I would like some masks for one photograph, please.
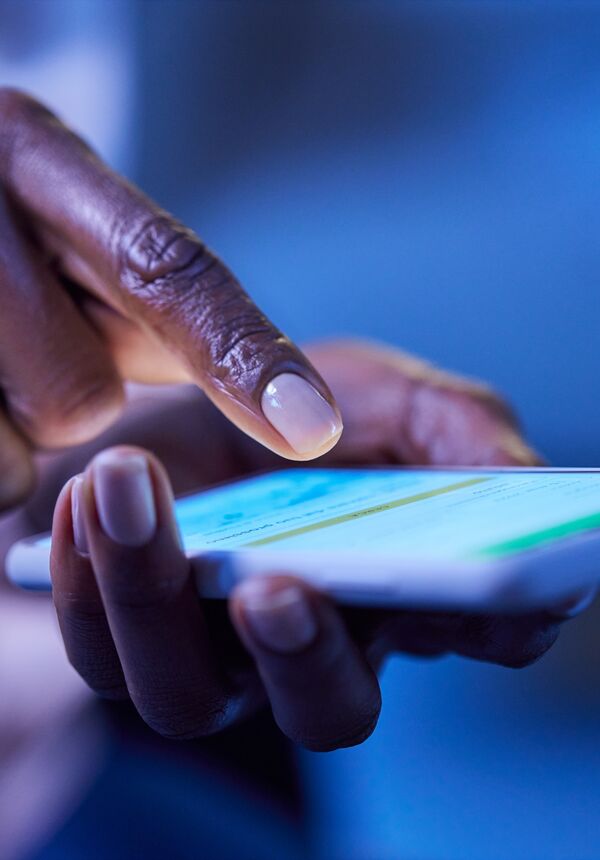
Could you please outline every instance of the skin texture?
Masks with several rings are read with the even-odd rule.
[[[84,473],[83,500],[89,555],[81,555],[74,546],[71,503],[72,479],[63,489],[55,510],[52,567],[55,603],[69,660],[94,691],[111,698],[130,699],[146,723],[168,738],[192,738],[220,731],[268,704],[280,728],[289,737],[311,749],[325,751],[362,742],[375,727],[382,702],[376,673],[389,653],[401,652],[430,657],[450,652],[511,667],[525,666],[539,658],[554,642],[567,608],[521,616],[493,616],[338,608],[315,591],[284,574],[263,581],[263,588],[276,596],[292,587],[301,591],[312,615],[314,635],[302,647],[278,649],[266,645],[249,626],[243,590],[236,591],[228,603],[200,600],[194,592],[188,563],[181,553],[173,527],[167,470],[181,490],[274,464],[270,454],[228,425],[202,396],[190,389],[165,404],[159,399],[132,408],[128,425],[113,429],[96,444],[100,448],[136,438],[162,458],[167,471],[153,453],[146,453],[156,500],[157,526],[152,538],[143,546],[125,547],[109,539],[99,520],[94,487],[95,462],[90,448],[70,454],[70,462],[56,461],[45,476],[54,488],[62,476],[88,465]],[[333,465],[348,463],[481,463],[487,458],[498,464],[533,464],[537,459],[519,435],[510,411],[485,387],[441,373],[430,366],[386,348],[346,342],[307,349],[319,370],[327,376],[346,415],[346,430],[339,444],[321,462]],[[143,455],[143,449],[120,445],[116,456]],[[201,452],[194,430],[204,414]]]
[[[111,170],[77,137],[43,106],[20,92],[0,88],[0,287],[3,304],[0,319],[0,508],[6,508],[29,493],[34,478],[30,449],[61,447],[91,439],[113,422],[122,411],[124,379],[156,383],[194,381],[232,422],[278,454],[293,459],[310,459],[335,444],[339,430],[314,448],[299,454],[266,419],[260,403],[265,385],[281,374],[291,373],[306,379],[330,406],[335,426],[342,423],[329,389],[305,356],[260,312],[224,264],[193,233]]]
[[[72,507],[73,481],[67,482],[55,506],[52,566],[55,602],[68,658],[91,687],[105,697],[130,699],[146,722],[167,737],[186,738],[218,732],[269,703],[284,734],[313,749],[326,750],[361,742],[374,728],[381,704],[376,672],[388,653],[400,651],[429,655],[450,651],[517,667],[537,658],[555,639],[560,615],[546,611],[523,619],[342,609],[283,574],[264,583],[261,599],[239,590],[227,605],[199,601],[174,528],[168,475],[181,491],[279,464],[276,455],[301,461],[323,453],[328,463],[531,464],[537,460],[521,439],[510,411],[483,386],[457,379],[400,353],[364,344],[342,343],[314,348],[310,361],[265,318],[223,263],[195,235],[98,160],[90,148],[41,105],[22,93],[0,88],[0,510],[28,497],[27,504],[0,525],[0,539],[4,552],[14,538],[46,528],[56,496],[65,479],[86,468],[78,505],[89,553],[75,548]],[[156,453],[119,447],[116,457],[141,459],[151,484],[152,528],[138,522],[135,542],[111,539],[101,520],[98,449],[123,442],[142,445]],[[279,385],[279,392],[292,391],[302,377],[322,396],[311,411],[312,434],[325,408],[334,430],[312,449],[294,448],[263,414],[265,387],[283,374],[295,374],[294,385]],[[138,400],[124,410],[126,380],[157,383],[190,382],[197,386]],[[304,621],[303,632],[269,614],[274,607]],[[341,416],[324,378],[329,379],[346,415],[347,429],[338,446]],[[286,423],[297,431],[311,398],[302,397],[303,409],[291,410]],[[269,636],[256,635],[257,605]],[[38,453],[68,446],[80,446],[63,455]],[[41,468],[39,485],[33,494],[34,462]],[[134,525],[140,510],[125,511]]]

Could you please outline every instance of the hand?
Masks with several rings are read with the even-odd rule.
[[[538,658],[555,641],[560,623],[576,608],[577,603],[520,617],[342,609],[301,582],[285,576],[253,579],[240,586],[229,601],[229,625],[225,603],[196,598],[188,562],[180,551],[171,511],[171,496],[165,471],[153,454],[122,446],[97,455],[81,477],[70,480],[61,494],[55,512],[52,563],[55,602],[69,659],[92,688],[110,698],[130,698],[144,719],[159,732],[170,737],[196,737],[225,728],[268,702],[282,731],[311,749],[327,750],[364,741],[376,723],[381,702],[376,672],[385,656],[397,650],[427,656],[449,652],[511,666],[523,666]],[[510,411],[486,388],[439,372],[425,364],[391,350],[347,343],[309,350],[317,366],[332,379],[335,392],[348,417],[344,438],[328,456],[329,462],[420,462],[454,465],[485,462],[526,465],[537,460],[520,437]],[[214,449],[205,436],[203,450],[213,450],[225,478],[231,476],[233,463],[241,473],[265,464],[266,452],[235,433],[224,434],[215,427]],[[176,472],[173,442],[183,462],[200,465],[193,439],[161,431],[161,452]],[[203,475],[197,470],[192,479],[200,486]],[[180,412],[176,426],[186,427]],[[206,466],[214,469],[214,456]]]
[[[341,419],[328,387],[306,358],[259,311],[229,271],[195,235],[101,163],[91,150],[41,105],[19,92],[0,88],[0,364],[2,371],[0,394],[0,510],[27,496],[33,481],[31,446],[62,447],[92,438],[112,422],[122,410],[124,379],[151,382],[194,381],[232,422],[278,454],[293,459],[310,459],[334,445],[341,431]]]

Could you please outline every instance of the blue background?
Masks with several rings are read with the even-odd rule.
[[[286,332],[299,339],[344,332],[385,339],[455,369],[488,379],[516,404],[536,445],[556,464],[599,464],[598,356],[594,348],[600,331],[599,258],[600,7],[595,2],[372,2],[177,3],[177,14],[165,15],[164,3],[146,3],[145,35],[140,48],[145,73],[138,140],[138,177],[158,198],[193,224],[233,267],[249,290]]]
[[[600,4],[595,2],[309,2],[154,1],[113,3],[57,2],[8,4],[31,56],[75,33],[123,45],[134,95],[125,123],[127,143],[112,160],[194,228],[225,258],[255,298],[285,331],[298,340],[343,333],[384,339],[457,370],[489,380],[518,406],[533,442],[556,464],[600,465],[599,359],[600,193]],[[384,710],[379,730],[362,748],[323,756],[301,753],[313,857],[386,860],[597,859],[600,855],[600,703],[599,612],[593,611],[565,629],[559,645],[538,666],[520,673],[453,659],[428,664],[397,658],[384,676]],[[43,7],[46,18],[27,29],[22,10]],[[187,856],[181,844],[172,856]]]
[[[515,403],[535,444],[556,464],[600,464],[599,356],[600,198],[600,5],[595,3],[470,2],[298,3],[189,4],[168,19],[156,3],[146,19],[141,59],[150,73],[141,112],[140,181],[184,217],[225,257],[257,300],[291,336],[300,339],[345,332],[387,340],[457,370],[488,379]],[[561,645],[535,669],[520,673],[454,660],[430,664],[393,660],[384,679],[384,711],[378,731],[362,748],[325,757],[303,754],[315,855],[330,858],[434,858],[438,860],[514,858],[598,858],[600,841],[596,810],[600,794],[600,710],[597,614],[566,630]]]

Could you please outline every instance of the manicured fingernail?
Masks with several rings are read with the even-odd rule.
[[[323,448],[331,447],[331,443],[339,436],[342,430],[342,422],[340,416],[317,390],[303,378],[293,373],[283,373],[268,383],[263,393],[261,402],[264,415],[271,424],[298,454],[320,453]]]
[[[566,618],[571,618],[576,616],[583,612],[592,604],[596,597],[598,590],[595,586],[582,592],[554,609],[554,612]]]
[[[73,537],[74,544],[76,548],[80,553],[85,555],[89,554],[89,549],[83,512],[83,501],[82,494],[84,479],[79,475],[74,478],[71,490],[71,505],[72,515]]]
[[[304,649],[315,639],[317,632],[317,623],[308,601],[300,588],[291,585],[274,590],[268,583],[248,581],[239,586],[238,593],[246,623],[250,631],[261,644],[274,651],[282,653],[291,653]]]
[[[152,483],[146,457],[141,454],[117,451],[108,451],[96,457],[92,469],[95,499],[99,520],[105,534],[115,542],[126,546],[137,547],[145,545],[153,537],[156,527],[156,513]]]

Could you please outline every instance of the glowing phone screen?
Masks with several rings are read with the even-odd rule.
[[[600,472],[408,470],[394,469],[368,470],[297,469],[267,474],[179,499],[175,506],[186,551],[260,547],[268,549],[392,552],[411,557],[457,559],[506,556],[600,527]]]

